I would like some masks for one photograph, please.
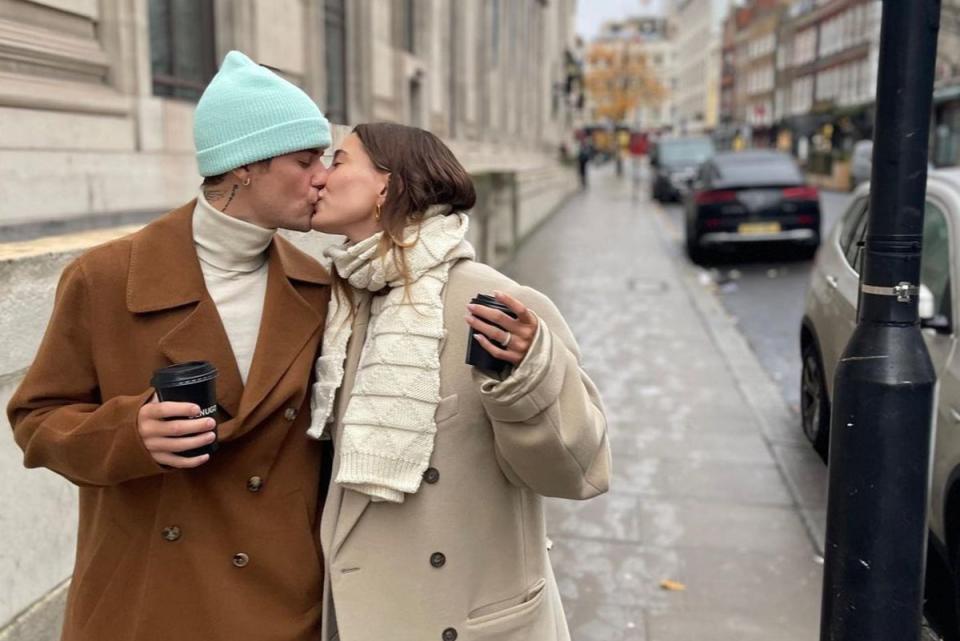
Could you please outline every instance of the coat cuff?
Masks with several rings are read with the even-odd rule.
[[[521,363],[512,370],[508,377],[501,381],[492,378],[477,369],[473,369],[473,375],[480,385],[480,398],[489,416],[495,420],[505,422],[522,422],[531,419],[556,401],[562,389],[565,368],[562,362],[565,350],[560,341],[555,338],[542,319],[538,319],[538,328],[530,348]]]

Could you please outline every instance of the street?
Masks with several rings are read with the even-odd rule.
[[[812,261],[798,260],[777,249],[740,251],[736,256],[711,266],[710,273],[717,286],[717,292],[728,313],[734,317],[763,366],[778,385],[790,408],[799,416],[800,358],[799,349],[799,328]],[[850,193],[820,191],[822,221],[821,233],[824,238],[850,202]],[[663,207],[672,227],[676,230],[674,250],[683,255],[683,212],[681,204],[670,204]]]

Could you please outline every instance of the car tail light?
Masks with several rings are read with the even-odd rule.
[[[737,198],[737,191],[702,191],[695,194],[694,200],[697,205],[704,205],[729,202],[734,202]]]
[[[722,226],[722,221],[719,219],[705,219],[704,222],[705,227],[709,229],[716,229]]]
[[[799,224],[804,225],[813,225],[816,221],[814,216],[810,215],[800,215],[797,219]]]
[[[818,200],[818,192],[816,188],[811,186],[803,186],[801,187],[797,187],[785,188],[782,193],[783,198],[787,200]]]

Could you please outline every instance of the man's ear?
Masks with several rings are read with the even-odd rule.
[[[240,184],[245,184],[251,177],[251,171],[249,165],[244,165],[233,170],[232,169],[230,173],[235,176]]]

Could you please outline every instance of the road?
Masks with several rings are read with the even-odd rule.
[[[719,296],[726,309],[735,319],[764,367],[780,388],[787,403],[794,411],[799,412],[800,361],[798,336],[812,261],[798,260],[780,249],[760,249],[741,252],[709,267],[711,277],[717,283]],[[851,194],[823,191],[821,195],[822,233],[824,237],[849,204]],[[675,231],[676,251],[683,252],[682,238],[683,212],[680,205],[668,205],[663,208]]]

